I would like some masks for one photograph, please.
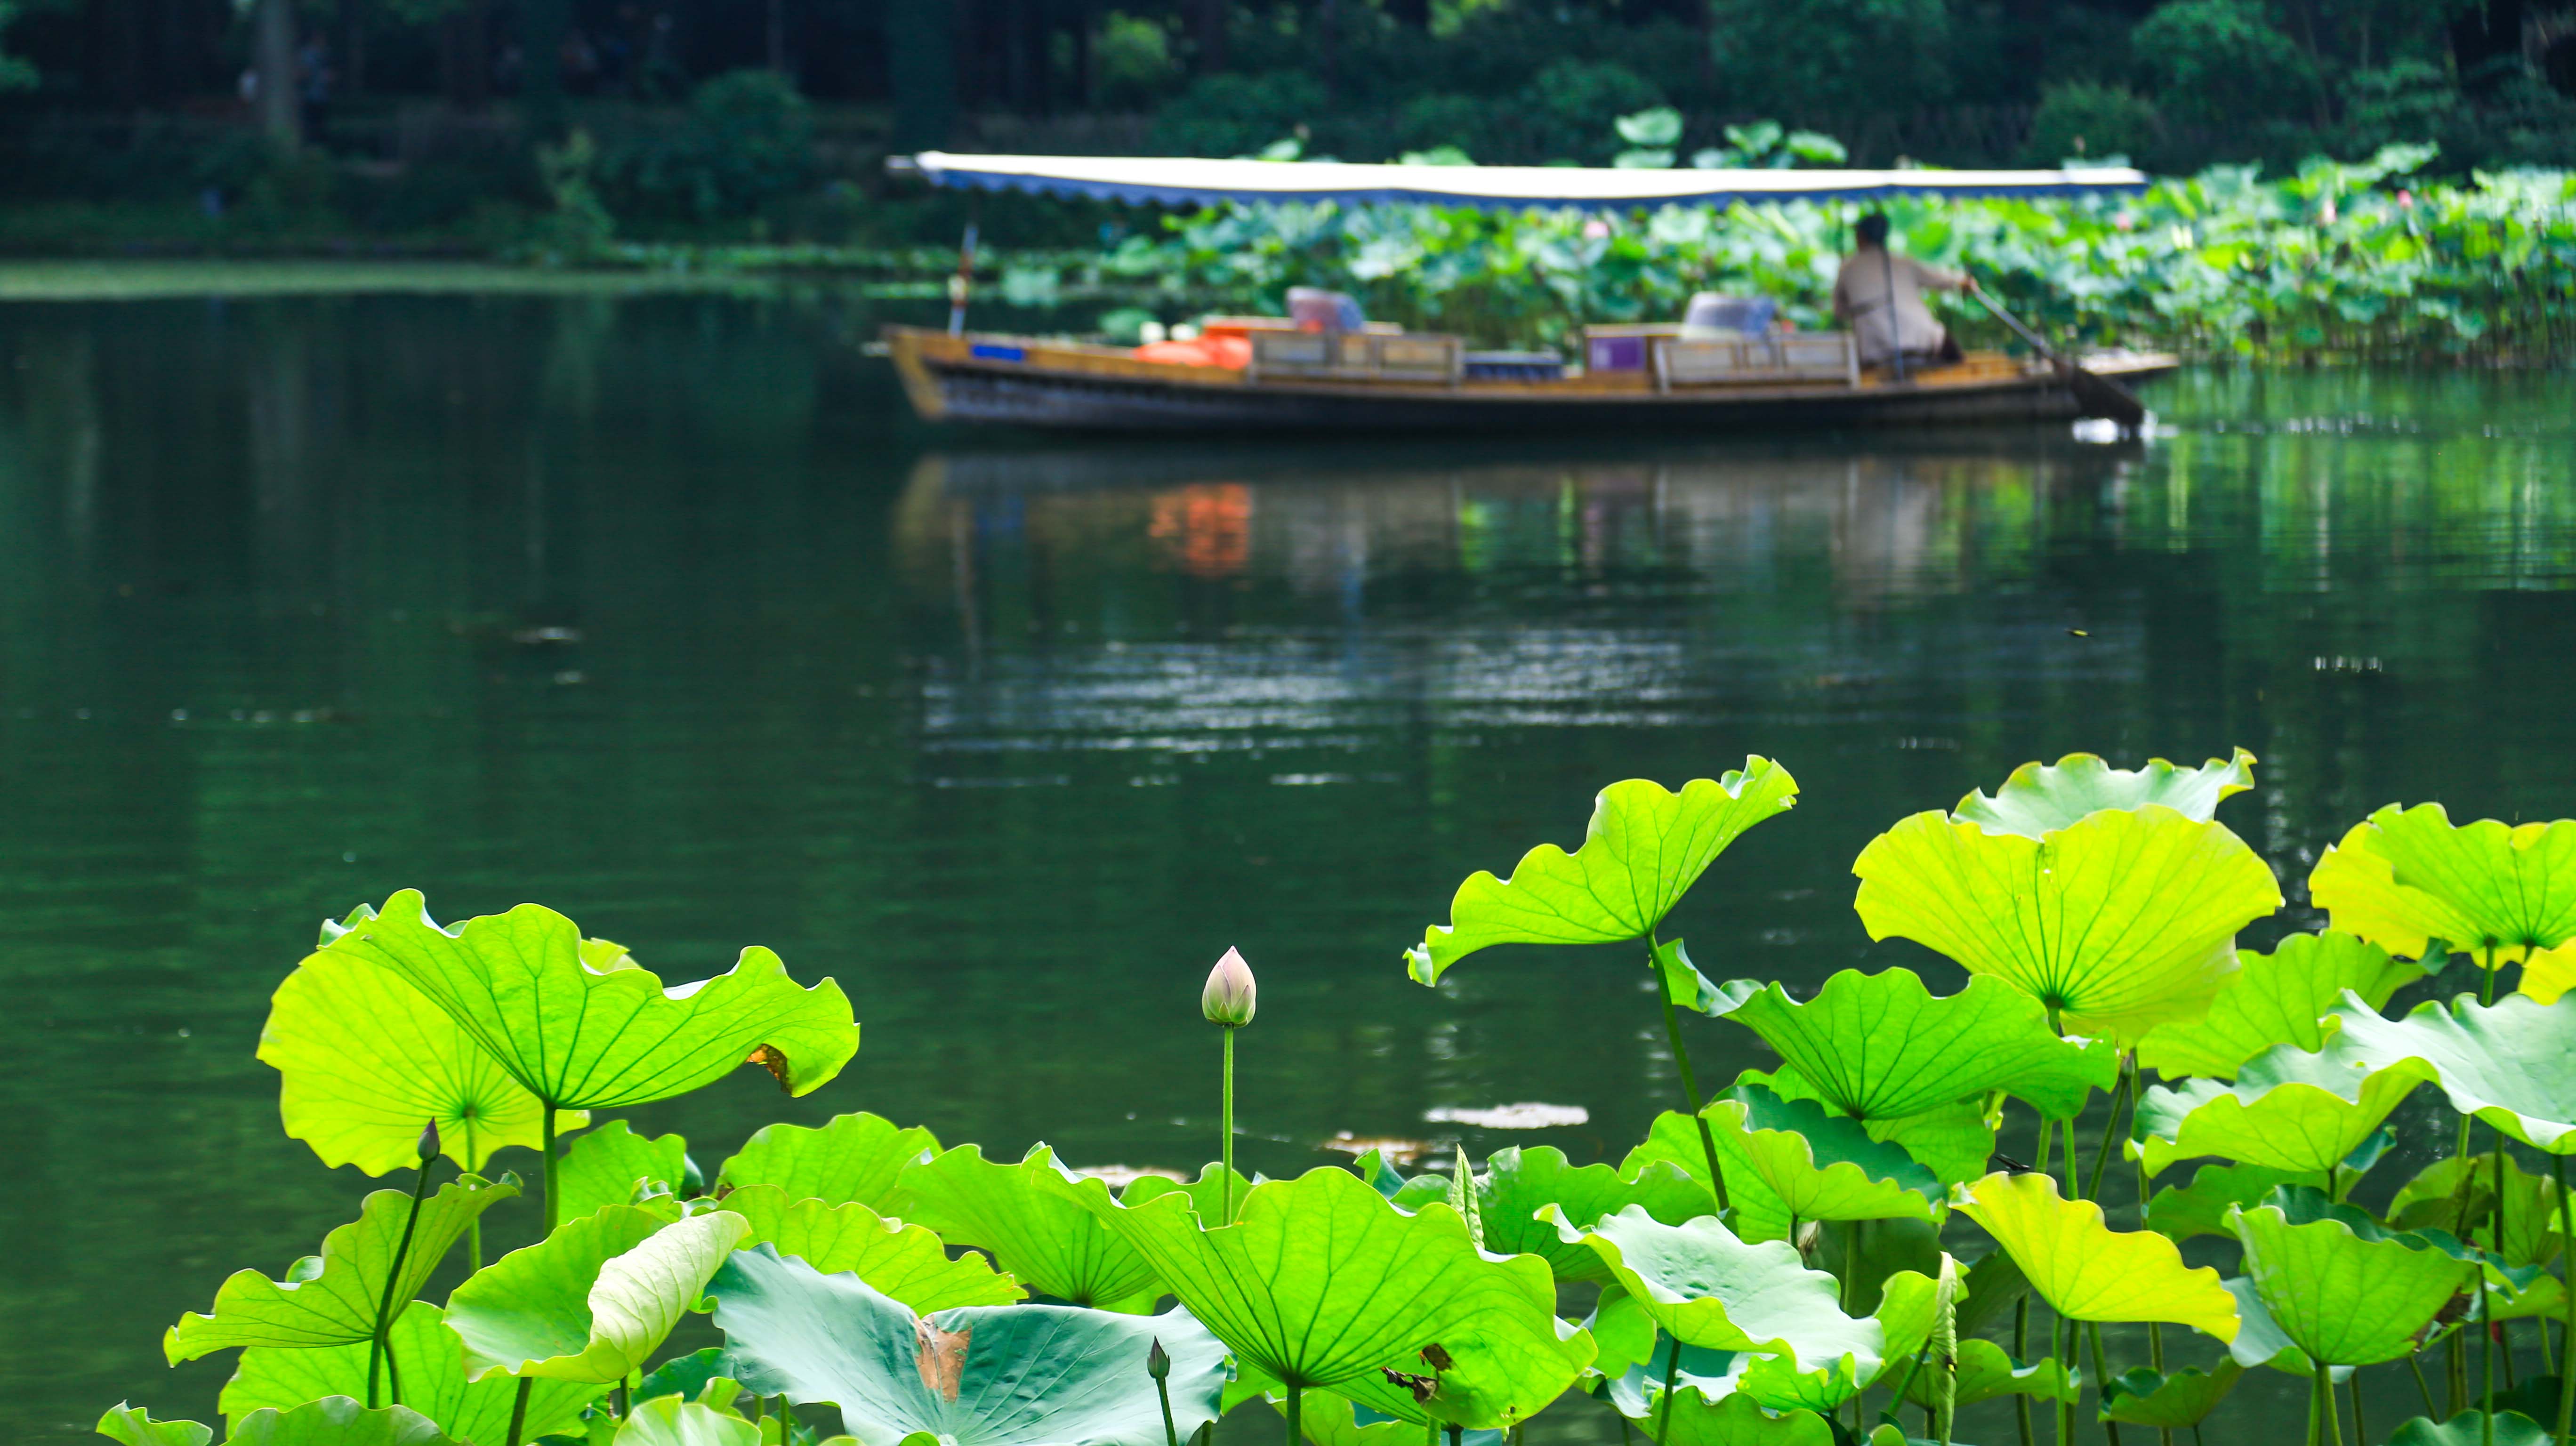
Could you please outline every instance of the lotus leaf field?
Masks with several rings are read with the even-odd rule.
[[[1211,1164],[1188,1182],[1145,1174],[1118,1188],[1041,1146],[1014,1162],[864,1113],[761,1130],[707,1174],[676,1136],[647,1137],[602,1114],[671,1097],[753,1064],[797,1096],[830,1082],[860,1048],[852,1001],[754,946],[716,977],[670,987],[624,949],[535,904],[441,928],[410,890],[334,922],[278,989],[258,1053],[280,1072],[283,1124],[326,1162],[393,1178],[279,1278],[244,1269],[167,1332],[171,1362],[238,1351],[220,1406],[229,1441],[287,1446],[832,1446],[1181,1446],[1240,1408],[1315,1446],[1512,1444],[1542,1411],[1602,1411],[1664,1446],[1825,1446],[1958,1440],[1958,1411],[1984,1402],[1985,1440],[2200,1439],[2250,1372],[2284,1372],[2308,1398],[2308,1446],[2568,1446],[2567,1162],[2576,1130],[2576,822],[2454,824],[2437,804],[2380,809],[2323,854],[2306,885],[2330,929],[2244,952],[2237,935],[2283,908],[2281,882],[2219,815],[2255,778],[2245,755],[2125,771],[2080,753],[1895,823],[1858,856],[1856,912],[1870,937],[1916,940],[1959,970],[1841,971],[1805,999],[1767,981],[1708,979],[1665,920],[1740,835],[1792,809],[1799,785],[1770,759],[1678,790],[1635,779],[1603,789],[1579,848],[1534,847],[1505,878],[1476,873],[1403,962],[1427,986],[1499,944],[1627,944],[1645,970],[1681,1098],[1620,1161],[1573,1165],[1556,1148],[1513,1148],[1407,1179],[1382,1155],[1274,1181]],[[1726,1081],[1693,1072],[1681,1012],[1752,1031],[1778,1062]],[[1234,1033],[1255,1018],[1252,972],[1229,951],[1202,1004],[1224,1031],[1228,1157]],[[2399,1106],[2424,1090],[2448,1103],[2414,1179],[2381,1178]],[[120,1403],[97,1428],[129,1446],[206,1446],[214,1431]],[[527,1194],[545,1219],[537,1242],[486,1259],[483,1214]],[[2364,1421],[2363,1372],[2420,1392],[2418,1419]],[[2393,995],[2463,958],[2477,989],[2393,1012]],[[461,1251],[468,1273],[442,1303],[414,1298]],[[682,1352],[670,1337],[696,1312],[724,1344]],[[2518,1344],[2545,1372],[2510,1380]]]

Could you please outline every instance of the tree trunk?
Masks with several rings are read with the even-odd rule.
[[[262,129],[272,144],[282,151],[294,151],[301,143],[301,118],[297,83],[293,0],[257,0],[254,18],[254,67],[256,78],[256,106]]]

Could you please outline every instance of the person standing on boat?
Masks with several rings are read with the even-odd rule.
[[[1871,213],[1857,222],[1855,250],[1841,265],[1834,288],[1833,309],[1838,323],[1855,333],[1859,360],[1864,366],[1885,366],[1901,351],[1908,363],[1951,362],[1963,358],[1959,344],[1928,310],[1922,298],[1926,289],[1974,293],[1978,288],[1973,276],[1945,271],[1890,252],[1886,244],[1890,225],[1884,213]]]

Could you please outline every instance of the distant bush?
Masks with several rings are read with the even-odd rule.
[[[1664,105],[1665,96],[1654,84],[1627,67],[1611,62],[1567,59],[1546,66],[1522,92],[1518,105],[1496,115],[1489,106],[1488,125],[1513,123],[1522,132],[1520,149],[1536,158],[1577,160],[1589,165],[1605,165],[1621,146],[1616,133],[1604,126],[1604,118],[1634,113]],[[1470,154],[1485,154],[1500,148],[1489,143],[1483,153],[1472,138],[1464,144]]]
[[[2309,61],[2292,40],[2275,27],[2261,6],[2246,0],[2175,0],[2156,9],[2132,31],[2131,46],[2167,110],[2179,117],[2215,126],[2314,116],[2320,81]]]
[[[2123,87],[2078,82],[2047,86],[2033,120],[2023,158],[2031,165],[2053,167],[2070,158],[2129,157],[2134,161],[2156,151],[2164,134],[2161,116],[2154,104]]]
[[[1171,154],[1221,157],[1257,153],[1267,144],[1326,118],[1329,103],[1320,81],[1301,71],[1281,71],[1248,76],[1230,75],[1202,77],[1159,114],[1154,139],[1155,149]]]
[[[814,175],[812,124],[808,106],[787,79],[771,71],[745,69],[720,75],[700,84],[679,120],[640,126],[604,141],[596,168],[611,211],[656,219],[707,222],[755,217],[768,204],[805,190]]]

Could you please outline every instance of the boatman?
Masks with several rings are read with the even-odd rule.
[[[1865,366],[1886,366],[1900,350],[1910,365],[1962,360],[1960,345],[1927,309],[1922,298],[1925,290],[1977,291],[1973,276],[1944,271],[1892,253],[1885,246],[1890,226],[1885,214],[1873,213],[1862,218],[1855,227],[1856,249],[1841,265],[1834,290],[1833,310],[1839,324],[1855,333],[1859,360]]]

